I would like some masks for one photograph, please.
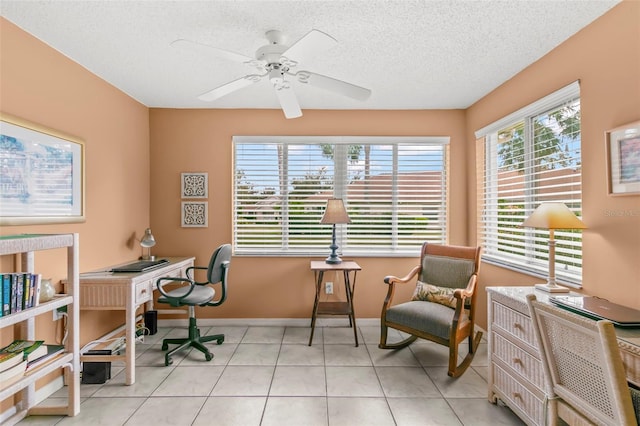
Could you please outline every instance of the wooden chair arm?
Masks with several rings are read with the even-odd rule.
[[[466,288],[464,289],[461,288],[454,291],[454,297],[459,300],[461,300],[472,297],[475,291],[476,284],[477,278],[476,274],[473,274],[470,278]]]
[[[415,275],[419,272],[420,268],[419,264],[418,266],[414,267],[406,276],[401,278],[394,276],[386,276],[383,281],[387,284],[393,285],[397,283],[398,284],[402,284],[410,282]]]
[[[392,304],[392,301],[395,289],[395,284],[403,284],[408,283],[417,275],[421,268],[421,266],[416,266],[404,277],[401,278],[393,276],[386,276],[383,281],[388,285],[388,289],[387,294],[383,303],[382,312],[382,318],[384,319],[386,311]]]
[[[465,302],[467,298],[472,298],[476,287],[477,275],[473,274],[470,278],[466,288],[465,289],[459,288],[454,291],[454,296],[456,299],[456,305],[454,317],[452,323],[452,329],[457,329],[460,322],[461,315],[465,307]],[[473,312],[470,312],[469,316],[471,320],[473,316]]]

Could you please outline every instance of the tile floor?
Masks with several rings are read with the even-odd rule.
[[[165,368],[160,343],[165,336],[184,336],[184,328],[163,328],[137,345],[136,384],[124,387],[124,371],[121,365],[112,364],[112,379],[102,385],[81,385],[81,413],[75,417],[27,417],[19,425],[148,425],[152,426],[173,425],[276,425],[281,426],[342,425],[349,426],[390,425],[461,425],[470,426],[523,424],[508,408],[487,402],[487,344],[482,343],[470,369],[459,379],[450,379],[446,373],[448,355],[447,348],[421,340],[397,352],[378,349],[379,327],[359,327],[360,347],[354,346],[352,329],[345,327],[316,327],[313,346],[308,346],[309,327],[243,326],[202,328],[203,334],[225,332],[226,340],[222,345],[211,344],[214,360],[205,363],[203,354],[195,351],[175,355],[173,364]],[[66,390],[60,390],[42,403],[66,396]],[[402,337],[394,330],[390,330],[398,340]]]

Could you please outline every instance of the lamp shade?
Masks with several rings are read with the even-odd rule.
[[[549,229],[585,229],[586,226],[564,203],[554,202],[540,204],[528,218],[521,224],[525,227]]]
[[[156,243],[154,236],[153,236],[150,228],[146,228],[144,235],[140,241],[140,245],[145,248],[149,248],[154,246]]]
[[[322,224],[337,224],[350,223],[350,219],[347,213],[342,199],[331,198],[327,200],[326,208],[323,216],[320,222]]]

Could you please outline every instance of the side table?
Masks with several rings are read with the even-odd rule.
[[[311,346],[314,333],[316,319],[318,315],[347,315],[349,318],[349,326],[353,328],[355,340],[355,346],[358,347],[358,340],[355,313],[353,306],[353,297],[355,289],[356,277],[357,271],[361,271],[361,267],[354,261],[344,261],[339,264],[329,264],[324,261],[311,261],[310,268],[314,273],[316,290],[311,322],[311,332],[308,345]],[[342,271],[346,296],[346,301],[328,302],[321,302],[320,297],[322,286],[324,273],[328,271]],[[353,278],[349,277],[352,272]]]

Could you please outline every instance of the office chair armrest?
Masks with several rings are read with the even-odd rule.
[[[421,267],[421,266],[417,265],[419,266],[414,267],[406,276],[401,278],[394,276],[386,276],[384,279],[384,283],[392,285],[397,283],[400,284],[407,283],[411,281],[414,276],[418,273]]]
[[[159,292],[166,298],[175,300],[180,301],[186,297],[192,292],[194,288],[196,283],[193,281],[188,279],[176,277],[162,277],[156,280],[156,286]],[[189,283],[190,289],[183,295],[179,297],[175,297],[170,295],[166,292],[165,292],[163,286],[170,282],[184,282]]]
[[[226,282],[229,269],[230,265],[230,261],[225,261],[220,264],[223,269],[223,275],[222,280],[216,283],[210,283],[213,285],[220,284],[222,285],[222,289],[219,300],[213,300],[201,306],[218,306],[222,304],[226,299],[227,294],[226,287]]]
[[[185,271],[186,276],[189,281],[196,284],[200,285],[204,285],[209,283],[206,281],[202,282],[198,282],[195,278],[195,271],[193,276],[191,275],[192,271],[201,270],[207,271],[208,269],[207,267],[195,266],[189,266]]]

